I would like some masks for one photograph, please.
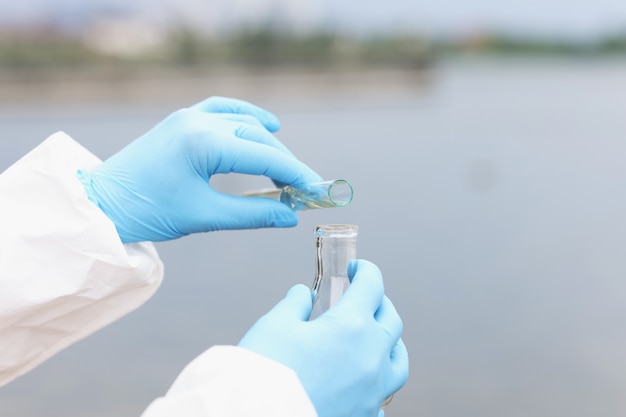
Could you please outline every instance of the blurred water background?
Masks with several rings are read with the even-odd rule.
[[[0,416],[137,417],[150,401],[164,392],[184,365],[212,344],[235,344],[250,326],[296,283],[312,283],[314,268],[313,227],[318,224],[346,222],[360,225],[359,255],[378,264],[385,278],[386,291],[405,321],[405,339],[411,358],[411,378],[388,409],[387,416],[462,417],[507,416],[626,416],[626,220],[626,163],[626,62],[619,46],[610,53],[590,51],[590,41],[560,44],[541,41],[515,42],[517,53],[474,37],[425,49],[420,37],[418,59],[407,59],[405,48],[391,66],[386,59],[313,68],[302,60],[286,70],[284,65],[229,62],[217,71],[200,62],[184,67],[115,63],[102,74],[102,65],[71,67],[5,59],[0,76],[0,169],[4,169],[55,131],[63,130],[104,160],[174,110],[215,94],[251,100],[279,115],[283,127],[277,136],[298,156],[326,178],[346,178],[354,185],[355,199],[348,208],[304,212],[294,229],[223,232],[197,235],[157,245],[166,266],[165,282],[157,294],[137,311],[66,350],[27,375],[0,389]],[[233,194],[270,184],[266,179],[232,175],[214,178],[213,185]]]

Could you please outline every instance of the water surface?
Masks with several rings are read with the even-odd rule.
[[[150,400],[164,392],[182,367],[211,344],[235,344],[254,320],[274,305],[294,283],[312,283],[314,271],[313,227],[320,223],[353,222],[360,226],[359,255],[377,263],[383,271],[387,292],[405,321],[405,340],[411,356],[411,379],[387,411],[389,416],[451,417],[518,416],[614,416],[626,414],[626,220],[626,116],[626,65],[619,63],[464,63],[442,67],[430,89],[409,88],[389,94],[382,79],[379,94],[298,98],[267,94],[260,102],[280,116],[284,128],[278,135],[293,152],[327,178],[347,178],[355,188],[355,199],[348,208],[304,212],[298,228],[214,233],[194,236],[157,245],[166,265],[165,283],[153,299],[134,313],[56,356],[39,368],[0,390],[0,415],[24,417],[138,416]],[[55,130],[64,130],[104,159],[176,108],[166,105],[83,105],[51,108],[33,103],[32,107],[3,108],[0,117],[0,168],[6,167]],[[239,176],[218,179],[216,185],[233,193],[270,184],[266,181]]]

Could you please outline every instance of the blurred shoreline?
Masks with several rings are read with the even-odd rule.
[[[278,98],[283,99],[338,97],[348,97],[378,95],[383,91],[387,94],[409,94],[429,87],[433,81],[433,71],[429,69],[389,68],[369,68],[323,71],[291,70],[287,69],[247,70],[243,68],[230,68],[218,71],[200,71],[177,69],[160,69],[140,71],[110,71],[94,69],[78,69],[58,70],[34,73],[11,71],[0,72],[0,107],[27,105],[37,103],[41,105],[74,105],[82,102],[101,103],[157,104],[199,100],[209,95],[219,95],[245,97],[251,100]]]

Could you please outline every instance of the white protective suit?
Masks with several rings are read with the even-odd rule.
[[[141,305],[157,290],[163,275],[163,265],[152,243],[122,244],[111,221],[89,200],[76,176],[77,169],[91,169],[102,162],[63,133],[56,133],[0,175],[0,385],[5,384],[30,370],[70,344],[94,332]],[[249,351],[235,346],[217,346],[206,351],[185,368],[165,395],[155,400],[144,412],[143,417],[257,416],[286,417],[315,417],[316,413],[296,374],[285,366]]]

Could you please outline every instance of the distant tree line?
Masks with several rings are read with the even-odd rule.
[[[490,33],[480,34],[450,41],[440,41],[436,48],[441,52],[457,53],[462,52],[472,52],[478,54],[505,55],[550,56],[589,56],[602,55],[606,56],[613,55],[626,55],[626,29],[623,33],[608,35],[594,39],[575,39],[564,37],[543,37],[516,35],[501,33]]]
[[[235,66],[254,69],[283,68],[323,70],[379,66],[418,69],[430,66],[440,57],[455,54],[553,56],[626,55],[626,32],[589,42],[564,39],[541,39],[501,34],[485,34],[453,39],[439,39],[403,34],[380,34],[367,37],[352,37],[321,30],[306,34],[287,33],[268,26],[241,30],[231,34],[218,37],[208,37],[184,27],[171,31],[160,46],[128,56],[102,52],[92,47],[80,37],[49,33],[45,35],[0,33],[0,68],[5,70],[95,67],[116,68],[173,67],[217,69]]]

